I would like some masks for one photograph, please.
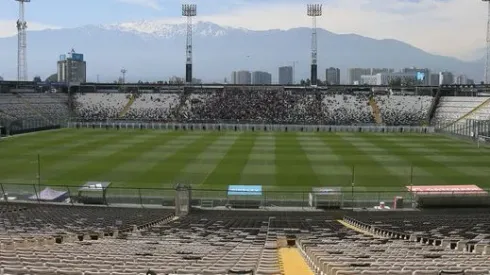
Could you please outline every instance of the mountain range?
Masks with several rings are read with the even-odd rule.
[[[39,74],[43,79],[56,71],[56,62],[61,54],[65,54],[73,48],[79,53],[83,53],[87,62],[87,76],[89,81],[94,81],[99,77],[100,81],[113,81],[119,77],[121,68],[127,68],[127,81],[143,81],[166,80],[172,76],[183,76],[185,71],[185,54],[186,24],[168,24],[158,21],[140,21],[135,22],[109,25],[97,25],[52,30],[32,31],[28,33],[28,68],[30,79]],[[208,22],[199,22],[193,25],[194,76],[207,82],[216,81],[223,81],[226,76],[229,80],[232,70],[257,70],[271,72],[277,82],[278,66],[292,65],[296,61],[296,79],[307,78],[309,74],[311,45],[311,30],[307,28],[296,28],[288,30],[280,30],[254,31],[241,28],[224,27]],[[353,67],[373,67],[401,69],[407,67],[428,68],[435,72],[447,70],[457,74],[465,74],[477,81],[482,80],[483,64],[481,60],[469,62],[450,57],[431,54],[403,42],[390,39],[378,40],[355,34],[336,34],[323,29],[318,29],[318,53],[319,75],[320,79],[325,79],[325,68],[336,67],[341,68],[341,80],[346,81],[347,69]],[[17,36],[0,38],[0,74],[6,79],[15,79],[17,62]]]

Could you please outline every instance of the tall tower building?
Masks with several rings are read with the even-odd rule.
[[[446,72],[440,72],[439,75],[439,84],[442,85],[449,85],[454,84],[454,75],[450,72],[444,71]]]
[[[60,60],[57,63],[57,68],[58,82],[73,83],[73,82],[78,83],[86,83],[86,64],[83,54],[77,53],[73,50],[68,54],[68,57],[64,54],[60,56]]]
[[[283,67],[279,67],[279,84],[282,85],[289,85],[294,84],[293,81],[293,67],[291,66],[285,66]]]
[[[250,72],[248,71],[237,71],[236,74],[236,83],[234,84],[243,85],[250,85],[252,82],[252,77]]]
[[[338,68],[331,67],[327,69],[326,70],[326,78],[325,78],[328,85],[339,85],[340,83],[340,69]]]
[[[270,85],[272,81],[272,77],[270,73],[266,72],[256,71],[252,73],[252,84],[257,85]]]

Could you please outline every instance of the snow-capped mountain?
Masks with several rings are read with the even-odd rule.
[[[73,48],[78,52],[83,53],[87,62],[87,73],[89,81],[95,81],[98,75],[101,81],[113,81],[119,77],[121,68],[125,67],[128,71],[126,75],[128,81],[143,81],[166,80],[173,75],[183,77],[185,70],[185,42],[186,24],[172,24],[162,21],[140,21],[103,26],[85,26],[76,28],[38,31],[28,32],[27,58],[30,78],[39,75],[44,78],[56,72],[56,63],[60,54],[64,54]],[[278,30],[256,31],[221,26],[207,22],[199,22],[194,24],[193,50],[194,76],[205,81],[223,81],[226,76],[229,80],[231,71],[245,69],[271,72],[276,81],[279,66],[291,65],[296,60],[296,79],[309,78],[311,30],[307,28],[298,28],[287,30]],[[336,34],[319,28],[318,33],[318,54],[319,76],[322,80],[325,76],[325,68],[336,67],[341,68],[341,80],[347,80],[347,68],[356,67],[371,67],[394,68],[415,67],[428,68],[436,72],[440,70],[448,70],[458,74],[463,73],[478,81],[482,78],[483,62],[465,62],[454,58],[434,55],[400,41],[388,39],[379,40],[352,34]],[[0,74],[6,79],[15,79],[17,62],[16,58],[17,46],[17,37],[0,38]]]
[[[144,20],[140,21],[99,26],[102,28],[109,30],[114,30],[126,32],[149,34],[155,37],[165,38],[169,38],[186,35],[187,30],[187,26],[185,23],[177,24],[171,24],[165,21],[157,20],[149,21]],[[234,28],[220,26],[216,24],[207,22],[198,22],[193,25],[193,35],[207,37],[217,37],[225,35]]]

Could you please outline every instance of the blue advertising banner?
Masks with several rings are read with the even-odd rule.
[[[232,195],[251,196],[258,196],[262,195],[262,186],[258,185],[229,185],[228,190],[228,195]]]

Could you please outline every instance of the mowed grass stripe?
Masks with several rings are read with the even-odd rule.
[[[349,176],[341,178],[342,182],[337,183],[333,183],[329,186],[349,186],[352,184],[353,174],[355,183],[357,189],[361,188],[378,188],[386,185],[383,183],[388,182],[392,183],[396,186],[400,180],[399,176],[392,174],[382,163],[380,164],[374,157],[373,150],[366,152],[363,147],[358,144],[353,143],[354,139],[349,139],[349,137],[355,136],[351,134],[341,133],[324,136],[323,141],[331,148],[333,153],[340,156],[340,160],[344,165],[349,167],[351,171]],[[355,172],[351,172],[353,168]]]
[[[63,149],[52,150],[41,154],[41,174],[44,179],[44,170],[49,168],[57,163],[65,161],[78,152],[82,152],[89,151],[107,144],[110,140],[120,137],[120,133],[113,132],[101,133],[96,132],[92,135],[87,135],[82,138],[84,139],[79,139],[80,137],[76,136],[62,144],[58,144],[58,147],[62,147]],[[26,159],[25,165],[12,166],[8,168],[2,176],[5,178],[13,178],[29,180],[37,174],[37,158],[35,154],[34,155]]]
[[[241,173],[242,174],[239,182],[236,183],[247,185],[275,185],[275,157],[276,159],[275,150],[275,137],[273,133],[270,132],[258,134],[248,156],[245,156],[247,161]],[[243,155],[239,157],[243,157]]]
[[[83,133],[80,137],[80,133],[70,130],[65,130],[56,132],[48,131],[49,135],[43,132],[17,138],[3,140],[0,143],[0,150],[1,154],[0,163],[0,172],[5,171],[14,167],[27,161],[37,161],[37,154],[44,155],[52,154],[59,146],[70,142],[75,138],[84,138]]]
[[[412,178],[413,180],[413,184],[429,185],[448,184],[462,184],[468,181],[468,176],[431,159],[429,153],[420,153],[414,152],[407,148],[401,146],[395,141],[387,139],[381,135],[377,141],[386,145],[384,146],[395,148],[401,153],[400,155],[415,167]],[[422,175],[416,172],[421,170],[423,170],[430,173],[430,176]],[[420,139],[419,143],[424,144],[424,139]]]
[[[181,182],[189,183],[198,188],[215,169],[239,137],[240,134],[233,132],[229,132],[217,138],[214,142],[188,163],[176,179],[177,181]]]
[[[308,159],[313,170],[322,183],[322,185],[330,185],[333,183],[341,183],[339,182],[350,184],[351,174],[351,168],[342,161],[340,156],[334,153],[331,147],[322,139],[320,134],[310,133],[304,134],[304,133],[297,137],[301,146],[301,147]]]
[[[152,178],[144,177],[145,182],[161,182],[165,184],[172,184],[176,183],[177,177],[180,174],[187,164],[191,162],[210,145],[218,139],[223,133],[208,133],[204,134],[194,134],[190,137],[196,137],[196,139],[164,160],[160,162],[147,172]]]
[[[201,185],[202,187],[211,188],[218,188],[226,190],[227,186],[239,183],[242,175],[242,172],[247,162],[250,153],[254,145],[257,135],[256,133],[245,132],[241,134],[212,172]]]
[[[56,184],[60,183],[73,184],[80,184],[80,179],[86,179],[83,175],[90,176],[92,168],[101,169],[106,167],[108,161],[104,162],[104,157],[108,157],[121,149],[129,147],[133,136],[129,131],[121,131],[116,136],[108,135],[102,135],[93,131],[92,136],[85,138],[93,140],[85,144],[72,147],[66,151],[62,151],[58,154],[51,155],[43,158],[42,165],[44,184]]]
[[[131,181],[131,171],[126,171],[118,170],[116,174],[113,171],[124,165],[129,161],[136,159],[141,155],[148,151],[153,150],[154,144],[175,138],[179,134],[167,132],[143,132],[130,130],[124,134],[125,138],[120,140],[110,141],[110,144],[96,152],[74,156],[70,167],[66,168],[64,174],[59,174],[51,180],[53,181],[66,178],[70,178],[73,182],[82,183],[88,181],[111,181],[115,186],[122,185],[119,183]]]
[[[490,178],[490,168],[488,165],[489,161],[488,156],[485,151],[481,151],[476,148],[464,146],[468,144],[460,143],[454,144],[454,142],[441,142],[437,144],[431,144],[430,147],[424,143],[419,143],[419,147],[410,149],[421,154],[425,154],[426,158],[446,166],[468,176],[470,181],[480,184],[487,184]],[[473,165],[465,163],[465,159],[462,155],[476,160],[471,162]],[[401,139],[398,143],[402,146],[407,146],[405,140]],[[458,144],[462,146],[459,149],[457,146]],[[481,157],[483,155],[483,159],[477,157]]]
[[[276,159],[276,186],[287,187],[303,188],[306,186],[318,186],[321,184],[319,179],[311,166],[309,161],[299,142],[297,133],[276,133],[275,149]]]

